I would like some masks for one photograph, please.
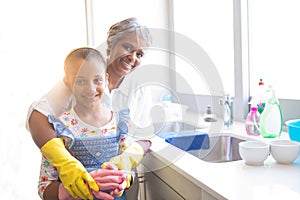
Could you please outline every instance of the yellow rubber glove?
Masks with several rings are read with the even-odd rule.
[[[93,195],[90,193],[86,183],[90,186],[91,189],[95,191],[99,191],[99,188],[95,181],[80,162],[76,158],[72,156],[66,148],[65,149],[64,143],[62,138],[53,138],[44,145],[41,149],[42,154],[44,155],[46,159],[50,161],[58,170],[60,179],[67,190],[74,198],[89,199],[94,199]]]
[[[131,171],[134,168],[141,162],[144,154],[144,151],[141,145],[135,142],[132,142],[121,154],[112,158],[108,161],[108,163],[112,163],[117,166],[119,170]],[[106,164],[104,163],[103,165],[105,166]]]

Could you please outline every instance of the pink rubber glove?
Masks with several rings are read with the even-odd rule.
[[[109,169],[100,169],[90,172],[90,174],[96,182],[98,185],[100,189],[98,192],[91,190],[91,193],[96,197],[100,199],[110,200],[114,200],[114,195],[113,191],[117,190],[116,191],[124,190],[123,186],[122,185],[124,181],[124,173],[121,171]],[[112,191],[110,194],[103,192],[105,190]]]
[[[110,192],[111,195],[115,197],[121,197],[123,194],[125,190],[126,189],[130,187],[131,176],[129,175],[124,174],[124,181],[121,183],[119,188],[114,190]]]
[[[113,196],[117,197],[121,197],[123,194],[124,190],[130,187],[130,185],[132,177],[131,173],[125,172],[127,171],[121,171],[124,172],[123,178],[124,180],[120,185],[120,187],[114,190],[112,190],[110,194]],[[114,163],[108,162],[106,162],[102,164],[102,168],[105,169],[114,170],[118,170],[118,168]]]

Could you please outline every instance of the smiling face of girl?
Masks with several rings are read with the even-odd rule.
[[[65,74],[64,81],[68,87],[72,90],[76,100],[76,108],[83,108],[82,110],[86,110],[93,108],[98,105],[100,100],[103,95],[107,80],[106,71],[106,65],[104,60],[101,54],[98,50],[91,48],[87,47],[83,47],[74,50],[70,52],[68,56],[66,57],[64,66]]]
[[[74,81],[72,90],[76,100],[76,107],[87,110],[93,109],[99,106],[101,98],[104,92],[107,79],[106,80],[105,63],[101,62],[94,58],[91,58],[87,60],[80,59],[74,64],[78,66],[78,71],[75,77],[74,76]]]

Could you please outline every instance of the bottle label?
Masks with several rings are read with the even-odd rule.
[[[261,115],[265,107],[265,103],[260,102],[258,105],[257,103],[258,111]]]
[[[246,124],[246,131],[248,135],[255,136],[259,136],[260,134],[260,130],[258,124],[252,121],[248,121]]]
[[[270,138],[279,137],[282,129],[280,108],[276,106],[272,106],[268,111],[263,111],[268,113],[263,113],[264,116],[262,118],[263,122],[261,125],[261,130],[262,136],[266,138]]]

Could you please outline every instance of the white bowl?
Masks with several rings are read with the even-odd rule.
[[[270,151],[272,156],[278,164],[292,164],[297,158],[299,154],[300,143],[296,142],[297,141],[285,140],[275,140],[270,142]]]
[[[241,157],[245,162],[245,164],[252,165],[263,165],[269,154],[269,145],[266,143],[259,141],[245,141],[239,143],[239,152]]]

